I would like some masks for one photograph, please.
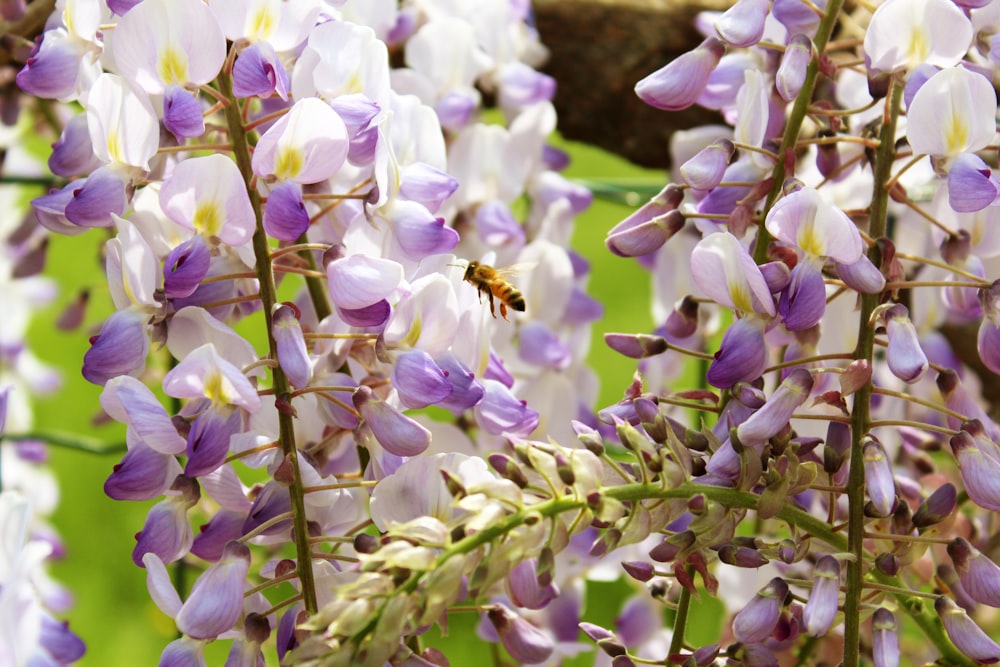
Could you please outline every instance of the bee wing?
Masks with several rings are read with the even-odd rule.
[[[535,261],[531,262],[523,262],[510,265],[503,267],[499,267],[495,269],[501,276],[508,277],[513,277],[523,275],[532,271],[534,268],[538,266],[539,262]]]

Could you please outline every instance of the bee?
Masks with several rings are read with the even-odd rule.
[[[484,294],[488,297],[492,317],[496,317],[494,297],[500,302],[500,314],[507,321],[507,308],[522,312],[525,310],[525,300],[522,293],[503,277],[503,271],[475,261],[470,261],[462,278],[477,288],[479,292],[481,301]]]

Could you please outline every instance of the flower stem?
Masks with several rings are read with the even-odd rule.
[[[772,172],[773,182],[760,218],[754,252],[754,260],[759,264],[766,262],[771,237],[765,226],[766,216],[782,192],[786,175],[786,157],[794,148],[798,142],[802,124],[807,116],[812,102],[813,93],[819,73],[819,58],[814,56],[808,65],[806,75],[785,127],[781,144],[777,152],[778,158]],[[822,54],[832,33],[845,0],[830,0],[818,27],[813,41],[817,54]]]
[[[238,104],[232,92],[232,80],[230,72],[224,71],[219,76],[220,93],[231,102],[224,109],[236,163],[245,181],[246,189],[255,213],[256,227],[252,240],[256,263],[256,269],[267,334],[270,358],[277,359],[277,348],[273,333],[272,310],[278,299],[272,266],[271,251],[263,225],[261,198],[252,184],[253,178],[247,132],[242,120]],[[295,442],[293,418],[288,412],[278,409],[279,435],[278,442],[289,465],[292,480],[288,487],[293,515],[293,537],[297,558],[297,570],[304,607],[308,614],[313,615],[318,609],[310,552],[309,535],[306,520],[302,481]],[[272,371],[274,393],[278,400],[285,400],[290,391],[290,384],[280,366],[275,366]]]
[[[870,402],[874,390],[870,381],[856,392],[853,403],[851,429],[852,442],[848,482],[848,551],[855,557],[847,562],[846,589],[844,608],[844,667],[860,667],[860,611],[864,589],[865,565],[863,558],[865,530],[865,474],[861,442],[871,428]],[[886,234],[889,193],[887,186],[895,157],[895,133],[903,87],[891,84],[884,116],[874,170],[874,185],[870,213],[870,236],[876,239]],[[880,294],[862,294],[860,309],[858,340],[854,355],[855,360],[865,360],[871,365],[874,351],[875,329],[869,323],[872,313],[879,304]],[[880,263],[879,250],[876,245],[869,248],[868,256],[877,267]]]

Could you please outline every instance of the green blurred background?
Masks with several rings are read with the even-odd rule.
[[[52,575],[71,589],[76,601],[68,617],[72,629],[87,642],[87,653],[80,666],[156,665],[161,649],[176,636],[172,620],[160,613],[147,595],[143,571],[131,562],[134,534],[141,529],[150,503],[115,502],[103,495],[102,484],[121,454],[100,455],[52,447],[51,462],[63,493],[53,521],[66,543],[68,557],[52,567]],[[41,359],[62,369],[64,382],[61,392],[37,402],[35,423],[40,430],[81,433],[109,444],[124,442],[124,428],[116,423],[94,425],[100,389],[82,379],[79,371],[90,333],[111,310],[99,256],[103,236],[97,230],[76,238],[53,237],[46,272],[62,283],[58,301],[35,317],[30,334],[30,346]],[[594,325],[591,361],[601,379],[600,407],[618,400],[632,376],[634,364],[610,351],[602,341],[607,331],[647,331],[651,328],[649,276],[636,262],[612,256],[603,246],[606,232],[635,208],[597,197],[590,209],[577,218],[573,246],[593,264],[589,292],[605,305],[605,317]],[[664,182],[664,174],[645,170],[591,147],[557,140],[557,145],[570,151],[573,161],[565,174],[569,178],[659,188]],[[470,613],[452,616],[448,651],[453,667],[483,663],[484,650],[493,651],[470,633],[476,619]],[[629,588],[620,584],[592,584],[587,619],[610,627]],[[91,289],[91,300],[84,328],[70,333],[55,330],[53,320],[82,287]],[[710,602],[697,615],[690,629],[712,642],[722,613]],[[227,642],[209,649],[208,665],[223,665]],[[590,654],[566,664],[589,665],[594,658]]]

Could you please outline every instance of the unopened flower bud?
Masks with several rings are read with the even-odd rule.
[[[685,296],[668,314],[663,328],[668,335],[677,339],[687,338],[697,332],[699,306],[698,302],[690,296]]]
[[[873,659],[875,667],[897,667],[900,663],[900,656],[896,621],[892,612],[882,607],[876,610],[872,618],[873,652]]]
[[[655,573],[655,569],[652,564],[647,561],[630,561],[621,563],[621,564],[626,573],[635,580],[642,582],[647,582],[651,580]]]
[[[791,35],[775,76],[775,83],[777,91],[786,102],[790,102],[796,97],[804,82],[807,69],[813,55],[813,48],[812,41],[807,35],[799,33]]]
[[[1000,511],[1000,460],[984,452],[982,447],[988,448],[992,443],[984,441],[981,448],[977,439],[972,436],[966,426],[977,422],[967,422],[959,433],[949,440],[958,464],[960,473],[968,495],[978,506],[995,511]]]
[[[758,550],[744,546],[738,546],[735,544],[726,544],[718,550],[719,559],[724,563],[738,567],[749,568],[758,568],[768,563],[768,559],[762,554]]]
[[[518,487],[523,488],[527,487],[529,480],[520,465],[513,459],[506,454],[498,453],[493,453],[488,456],[489,463],[501,476],[515,483]]]
[[[638,359],[659,355],[666,351],[669,347],[667,341],[663,337],[645,334],[606,333],[604,337],[606,344],[615,351],[629,358]]]
[[[914,527],[919,528],[926,528],[944,520],[955,511],[957,499],[957,491],[952,483],[945,483],[937,489],[925,500],[919,505],[911,520]]]
[[[814,382],[811,374],[804,369],[798,368],[791,371],[786,378],[775,391],[765,405],[737,428],[738,439],[745,445],[757,446],[762,444],[785,428],[795,410],[805,402],[811,392]]]
[[[891,576],[893,576],[897,574],[900,568],[900,563],[898,557],[894,554],[890,552],[886,552],[878,555],[875,560],[875,564],[879,571]]]
[[[840,563],[834,556],[826,555],[821,558],[817,564],[814,573],[813,587],[803,613],[803,619],[805,623],[807,633],[814,637],[820,637],[826,634],[832,624],[837,612],[839,595],[840,575]]]
[[[981,664],[989,664],[1000,661],[1000,645],[986,634],[968,615],[965,610],[956,605],[951,599],[945,596],[939,596],[935,601],[935,608],[943,623],[948,636],[957,648],[965,655]]]
[[[947,546],[947,551],[953,562],[963,587],[971,598],[980,603],[995,607],[1000,607],[1000,567],[961,537],[957,537]]]
[[[746,48],[759,42],[764,32],[765,23],[770,9],[770,0],[739,0],[716,19],[715,26],[717,34],[727,43],[738,48]]]
[[[720,183],[727,167],[735,151],[735,147],[729,139],[719,139],[699,152],[682,165],[679,170],[682,178],[690,187],[699,190],[710,190]]]
[[[657,108],[668,110],[679,110],[690,106],[696,102],[706,88],[709,77],[726,51],[725,45],[717,39],[709,38],[695,49],[680,56],[638,82],[635,87],[636,94],[646,103]]]
[[[883,448],[878,440],[869,435],[864,438],[862,450],[864,459],[866,489],[877,516],[887,517],[892,514],[896,501],[895,486],[890,463]]]
[[[658,562],[670,562],[683,550],[687,549],[694,544],[697,538],[693,532],[688,530],[680,532],[668,537],[658,545],[652,548],[649,553],[650,558]]]
[[[606,246],[612,253],[624,257],[638,257],[654,252],[685,226],[685,218],[677,209],[684,192],[675,184],[668,184],[663,191],[610,230],[605,241]]]
[[[734,618],[732,624],[733,635],[743,644],[752,644],[762,642],[772,634],[778,622],[785,598],[788,593],[788,586],[782,579],[775,577],[764,588],[760,590]]]
[[[888,343],[886,358],[890,369],[894,375],[905,382],[910,383],[916,382],[928,368],[928,360],[920,345],[917,332],[915,327],[910,319],[908,309],[900,304],[895,304],[886,310],[884,315],[887,333]]]
[[[548,659],[554,650],[554,646],[551,639],[540,630],[529,622],[502,605],[498,605],[490,610],[486,615],[494,627],[501,642],[512,658],[521,663],[532,664],[543,662]]]

